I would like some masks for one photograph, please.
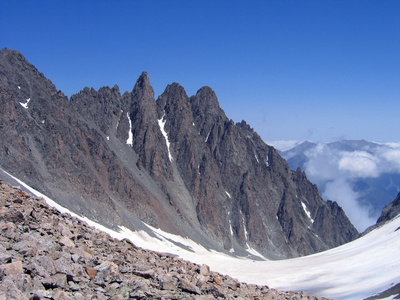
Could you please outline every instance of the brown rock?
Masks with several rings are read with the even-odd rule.
[[[86,265],[85,268],[86,271],[90,279],[93,280],[95,277],[98,271],[94,268]]]
[[[213,277],[213,281],[218,285],[221,285],[222,281],[221,279],[217,277]]]

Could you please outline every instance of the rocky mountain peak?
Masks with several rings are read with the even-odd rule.
[[[190,105],[189,99],[184,88],[180,84],[176,83],[173,83],[168,85],[162,95],[158,97],[157,101],[158,111],[158,115],[160,119],[164,114],[170,115],[168,114],[175,113],[179,115],[182,115],[183,111],[186,111],[186,113],[191,110]]]
[[[199,89],[196,94],[190,98],[190,103],[191,101],[193,111],[195,116],[199,116],[204,119],[206,116],[212,120],[216,119],[218,117],[226,118],[225,114],[220,107],[218,99],[214,91],[210,87],[206,86]]]
[[[133,118],[139,117],[136,115],[138,114],[146,113],[145,114],[149,121],[155,118],[156,120],[156,108],[153,89],[150,84],[149,78],[147,72],[143,72],[138,79],[131,93],[131,113]]]
[[[139,92],[137,91],[147,92],[153,95],[154,98],[154,93],[150,83],[149,77],[147,72],[145,70],[139,77],[136,82],[132,92]]]
[[[7,51],[2,51],[0,57],[0,129],[0,159],[2,167],[7,171],[25,180],[29,184],[75,212],[95,219],[109,227],[123,226],[138,230],[142,221],[169,232],[186,236],[209,248],[249,255],[246,249],[252,248],[271,258],[283,258],[309,254],[342,244],[359,236],[342,210],[323,201],[316,188],[301,174],[291,171],[275,149],[265,144],[246,122],[236,124],[227,118],[212,88],[203,87],[191,98],[177,82],[167,86],[163,94],[155,100],[148,73],[142,72],[131,93],[120,94],[118,87],[103,87],[98,90],[86,88],[71,97],[71,101],[58,92],[50,82],[21,56],[13,54],[19,61],[12,65],[6,55]]]

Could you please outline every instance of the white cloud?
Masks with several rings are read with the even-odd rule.
[[[364,151],[356,151],[352,152],[344,151],[339,153],[341,157],[338,162],[338,169],[347,172],[349,176],[353,177],[364,178],[375,178],[379,176],[379,173],[377,163],[379,163],[379,159],[368,153]]]
[[[283,141],[275,141],[265,142],[269,145],[272,146],[278,150],[283,151],[285,151],[291,149],[301,143],[298,141],[291,140],[289,141],[285,141],[281,140]]]
[[[337,166],[337,163],[340,157],[328,147],[324,144],[320,143],[314,148],[305,152],[305,155],[310,159],[305,165],[305,170],[309,178],[312,179],[311,181],[317,184],[324,182],[322,181],[332,180],[341,175],[341,173]]]
[[[368,227],[376,222],[376,218],[370,216],[370,210],[367,206],[362,206],[358,201],[360,194],[354,191],[353,190],[347,178],[343,177],[339,177],[334,180],[327,183],[324,191],[322,196],[326,199],[334,200],[337,201],[344,210],[347,216],[351,221],[358,231],[362,232]]]
[[[384,161],[383,167],[384,166],[385,168],[384,172],[385,171],[393,171],[399,173],[400,173],[400,148],[394,148],[383,151],[382,150],[379,154],[382,158]]]
[[[319,143],[314,149],[308,150],[305,154],[309,159],[305,166],[305,171],[310,181],[317,184],[324,199],[336,201],[344,210],[349,219],[359,231],[363,231],[376,222],[376,216],[371,216],[371,209],[361,204],[359,200],[362,195],[356,192],[352,188],[352,183],[355,178],[377,178],[382,171],[380,156],[364,151],[342,151],[329,147],[323,143]]]

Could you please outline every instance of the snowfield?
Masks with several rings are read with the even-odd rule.
[[[311,295],[316,295],[339,299],[363,299],[380,293],[400,283],[400,215],[383,226],[352,242],[324,252],[300,258],[276,261],[267,260],[254,250],[249,248],[248,252],[258,256],[264,260],[256,261],[243,257],[235,257],[222,253],[208,250],[191,240],[146,225],[156,234],[157,238],[152,237],[143,231],[132,231],[124,227],[118,232],[109,229],[86,218],[81,217],[69,211],[14,177],[8,174],[38,197],[43,197],[49,205],[53,206],[62,212],[67,212],[85,221],[90,225],[102,230],[119,239],[128,238],[137,246],[150,250],[172,253],[192,262],[209,265],[212,270],[229,275],[244,282],[258,284],[284,290],[299,291],[305,291]],[[179,243],[184,245],[191,251],[178,247]],[[394,295],[384,299],[394,299]]]

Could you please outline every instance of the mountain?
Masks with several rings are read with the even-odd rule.
[[[324,202],[317,189],[300,170],[293,172],[274,148],[264,143],[256,132],[244,121],[236,124],[227,118],[211,88],[203,86],[194,96],[188,97],[183,87],[176,83],[169,85],[156,101],[147,72],[142,72],[132,91],[121,94],[117,86],[101,88],[97,91],[87,87],[69,99],[47,79],[17,51],[2,49],[0,53],[0,156],[1,168],[78,214],[85,216],[113,229],[123,226],[137,231],[146,227],[142,222],[165,231],[187,237],[208,248],[246,256],[251,248],[270,258],[286,258],[310,254],[340,245],[358,237],[358,233],[336,202]]]
[[[281,152],[282,157],[286,159],[291,169],[295,170],[299,167],[304,170],[308,177],[317,184],[321,194],[328,198],[332,198],[335,194],[327,192],[332,183],[342,179],[342,187],[347,186],[347,191],[346,196],[355,202],[353,206],[359,206],[364,208],[366,216],[369,220],[362,229],[358,228],[361,231],[376,221],[382,210],[400,191],[400,163],[398,159],[400,150],[397,146],[386,144],[381,144],[370,142],[363,140],[343,140],[329,143],[304,142],[291,149]],[[352,220],[350,213],[346,211],[351,220]]]

